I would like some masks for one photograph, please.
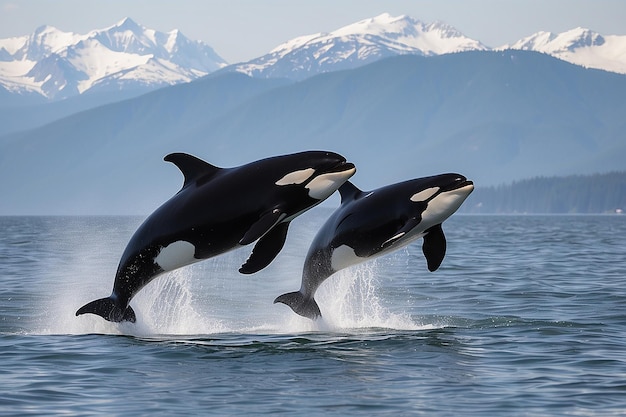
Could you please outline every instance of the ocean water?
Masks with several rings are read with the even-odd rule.
[[[342,415],[507,416],[626,415],[626,216],[487,216],[455,215],[444,224],[449,250],[440,270],[428,273],[419,244],[338,273],[324,283],[316,295],[324,317],[316,322],[295,315],[287,306],[271,304],[276,296],[299,288],[304,255],[313,236],[330,211],[318,207],[293,222],[283,253],[265,270],[247,277],[236,272],[249,254],[251,246],[179,270],[154,280],[131,302],[138,316],[137,324],[111,324],[91,314],[75,318],[74,311],[88,301],[109,295],[120,254],[142,218],[135,217],[0,217],[0,415],[112,415],[116,416],[165,415]]]

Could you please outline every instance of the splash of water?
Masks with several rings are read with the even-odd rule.
[[[277,271],[271,272],[256,279],[247,279],[236,273],[232,264],[239,264],[240,256],[228,256],[209,261],[205,267],[185,267],[159,277],[140,291],[131,303],[137,315],[137,323],[110,323],[95,315],[73,316],[77,306],[76,300],[87,298],[85,293],[90,293],[92,299],[102,297],[101,288],[87,290],[69,281],[61,288],[53,289],[60,296],[52,297],[45,316],[36,332],[50,334],[84,334],[88,333],[119,334],[147,337],[162,335],[187,335],[196,336],[223,333],[264,334],[288,334],[314,332],[338,332],[363,331],[369,329],[419,330],[434,328],[432,324],[419,324],[407,313],[390,311],[379,294],[381,283],[378,278],[382,272],[376,260],[340,271],[323,283],[315,295],[324,317],[315,321],[300,317],[284,306],[270,303],[277,293],[278,282],[266,279]],[[291,265],[283,265],[279,268],[285,272]]]
[[[314,321],[297,315],[286,307],[278,305],[285,314],[277,322],[258,327],[256,330],[291,333],[322,332],[338,332],[365,331],[369,329],[422,330],[442,327],[434,324],[424,324],[416,322],[409,314],[403,312],[397,313],[384,306],[384,301],[379,295],[380,284],[378,263],[374,261],[340,271],[325,281],[318,290],[315,297],[322,312],[322,318]]]
[[[326,281],[320,288],[316,297],[323,313],[322,324],[332,329],[352,329],[383,328],[401,330],[420,330],[428,327],[417,323],[407,313],[396,313],[385,307],[378,291],[380,287],[378,262],[372,261],[358,266],[342,270]]]
[[[136,310],[140,312],[138,316],[138,330],[144,334],[191,335],[221,333],[228,330],[221,321],[202,314],[196,306],[194,297],[193,272],[192,268],[183,268],[172,272],[166,276],[162,276],[156,279],[133,299],[133,303],[137,306]]]

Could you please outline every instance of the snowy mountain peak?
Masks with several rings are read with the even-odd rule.
[[[337,36],[341,36],[347,34],[374,34],[379,35],[391,33],[401,33],[405,28],[421,23],[405,15],[394,17],[388,13],[384,13],[375,17],[365,19],[343,27],[331,33]]]
[[[135,33],[140,32],[145,30],[145,28],[137,23],[129,17],[125,17],[113,26],[109,28],[109,32],[112,29],[118,29],[122,31],[128,30]]]
[[[93,31],[87,37],[96,39],[111,50],[136,54],[145,54],[155,47],[159,47],[155,37],[156,32],[139,25],[129,18],[126,18],[116,24],[106,29]]]
[[[584,47],[600,46],[604,44],[605,40],[603,36],[591,30],[580,27],[566,32],[565,31],[562,35],[563,38],[571,37],[572,40],[570,49],[574,49]]]
[[[455,52],[468,49],[487,49],[483,44],[468,38],[451,26],[440,22],[426,23],[406,15],[393,16],[388,13],[384,13],[376,17],[365,19],[338,29],[326,35],[327,38],[339,38],[348,36],[375,36],[420,50],[424,55],[428,55]]]
[[[78,35],[70,32],[63,32],[52,26],[39,26],[30,36],[22,38],[24,41],[23,45],[14,53],[14,57],[19,60],[24,60],[37,61],[49,55],[49,54],[58,52],[66,44],[73,43],[78,39]]]
[[[579,27],[565,32],[555,34],[551,32],[540,31],[511,45],[506,47],[510,49],[533,50],[548,53],[564,52],[568,51],[573,52],[579,48],[596,46],[600,46],[605,43],[605,39],[599,34],[588,29]]]
[[[451,26],[441,22],[426,23],[406,15],[393,16],[388,13],[384,13],[378,16],[360,21],[344,27],[332,32],[335,36],[341,36],[347,34],[356,34],[360,33],[388,37],[392,39],[398,39],[407,40],[421,36],[429,32],[435,32],[442,38],[450,38],[454,37],[463,38],[464,35]]]
[[[263,77],[274,77],[303,78],[317,73],[357,67],[385,57],[404,54],[433,55],[470,50],[484,50],[489,49],[479,42],[466,37],[450,26],[440,23],[425,23],[405,15],[393,16],[388,13],[384,13],[375,17],[362,20],[340,28],[329,33],[320,33],[297,37],[278,46],[267,54],[251,61],[234,66],[228,69]]]
[[[228,69],[260,77],[283,77],[299,79],[323,72],[352,68],[389,56],[404,54],[414,54],[428,56],[466,51],[491,49],[480,42],[467,37],[455,28],[442,22],[426,23],[406,15],[392,16],[388,12],[344,26],[328,33],[318,33],[297,37],[279,45],[267,54],[253,60],[233,66]],[[590,68],[597,68],[620,73],[626,73],[626,36],[604,36],[585,28],[580,27],[562,33],[540,32],[514,43],[497,49],[522,49],[543,52],[572,63]]]
[[[21,94],[32,93],[40,94],[50,99],[59,99],[86,92],[134,89],[143,91],[166,85],[190,81],[226,66],[226,62],[210,47],[202,42],[189,40],[177,28],[166,33],[148,29],[127,16],[111,26],[84,34],[65,32],[51,26],[40,26],[31,35],[0,39],[0,88]],[[388,12],[338,28],[331,32],[300,36],[282,43],[268,53],[250,61],[230,66],[226,71],[236,71],[259,77],[302,79],[320,73],[358,67],[386,57],[407,54],[427,56],[466,51],[491,49],[480,42],[467,37],[453,27],[442,22],[427,23],[406,15],[392,16]],[[626,74],[626,36],[600,34],[585,28],[579,27],[562,33],[538,32],[514,43],[496,49],[521,49],[542,52],[578,65]]]
[[[560,33],[556,33],[541,31],[520,40],[510,45],[506,45],[497,49],[516,49],[536,51],[548,54],[569,62],[586,67],[606,70],[619,73],[626,73],[626,36],[614,35],[605,36],[585,28],[579,27]]]
[[[132,88],[151,89],[165,85],[190,81],[226,66],[226,62],[209,46],[201,42],[188,40],[178,29],[165,33],[146,28],[129,18],[124,18],[113,26],[81,35],[61,31],[51,26],[43,26],[36,29],[31,35],[0,40],[0,85],[14,92],[37,92],[51,99],[65,98],[91,90],[118,90],[122,88]]]

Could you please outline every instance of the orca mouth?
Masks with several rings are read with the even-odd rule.
[[[357,169],[356,168],[356,166],[352,163],[348,162],[344,160],[328,168],[323,170],[323,173],[327,174],[330,173],[335,173],[353,170]]]
[[[440,188],[440,192],[448,192],[472,186],[472,189],[474,185],[473,181],[469,180],[464,176],[460,175],[457,175],[452,182]]]

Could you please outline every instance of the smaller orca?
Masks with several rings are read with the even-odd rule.
[[[90,302],[79,309],[75,315],[93,313],[113,322],[136,321],[135,313],[129,305],[131,299],[146,285],[159,275],[257,241],[252,253],[240,270],[244,274],[254,273],[269,265],[282,249],[291,220],[326,199],[356,172],[356,168],[341,155],[324,151],[309,151],[264,159],[234,168],[219,168],[188,154],[174,153],[166,156],[165,160],[173,163],[180,169],[184,177],[182,189],[151,214],[133,235],[121,257],[110,296]]]
[[[458,174],[451,173],[405,181],[366,192],[360,190],[348,181],[339,188],[341,199],[340,206],[323,225],[316,235],[305,258],[301,286],[299,291],[284,294],[276,298],[274,303],[284,303],[298,314],[314,320],[322,315],[313,295],[324,280],[338,271],[404,247],[419,238],[423,238],[423,250],[430,272],[437,270],[445,256],[446,241],[441,224],[458,209],[474,188],[473,182]]]

